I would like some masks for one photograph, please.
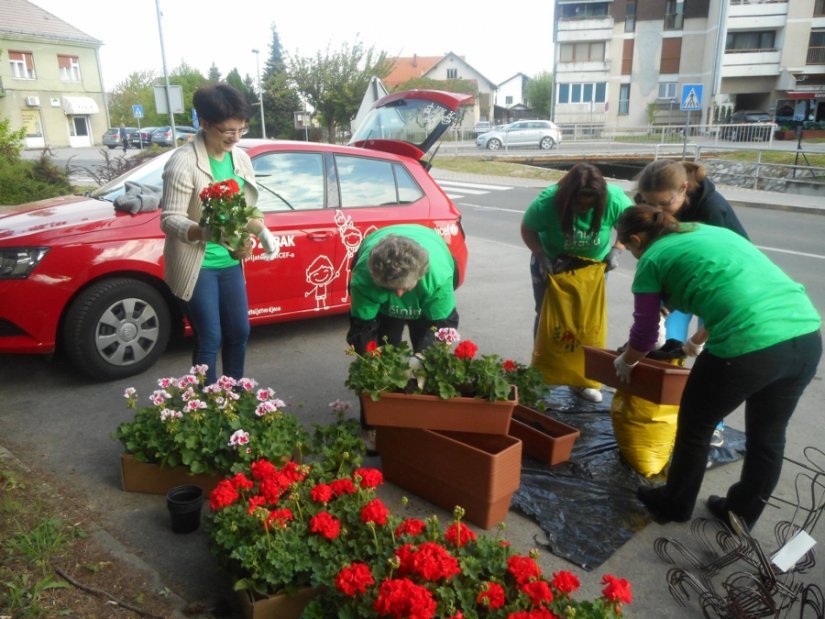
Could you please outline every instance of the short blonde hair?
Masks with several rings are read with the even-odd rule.
[[[406,237],[390,234],[379,241],[371,251],[367,263],[368,269],[376,285],[392,290],[412,290],[428,270],[429,258],[427,251],[416,242]]]

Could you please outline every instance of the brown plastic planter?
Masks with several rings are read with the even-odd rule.
[[[446,399],[431,395],[384,392],[379,395],[379,400],[373,401],[367,393],[360,396],[367,424],[373,426],[383,426],[506,435],[508,431],[513,409],[517,403],[517,391],[514,386],[511,400],[489,401],[481,398],[457,397]]]
[[[585,376],[644,399],[659,404],[678,405],[690,370],[676,366],[666,362],[647,359],[642,359],[634,369],[629,383],[622,383],[616,374],[613,362],[620,353],[616,351],[584,346],[585,358]]]
[[[137,460],[130,453],[122,453],[121,458],[121,477],[123,491],[164,495],[174,487],[182,485],[196,485],[202,487],[205,495],[210,493],[224,477],[217,475],[201,474],[193,475],[186,467],[164,468],[156,464],[142,462]]]
[[[386,480],[448,510],[460,505],[464,509],[467,520],[485,529],[493,526],[506,518],[512,496],[520,484],[522,444],[519,439],[505,435],[449,432],[387,427],[378,427],[377,432],[377,446],[382,458],[382,469]]]
[[[574,444],[580,435],[580,431],[574,427],[554,419],[538,411],[522,405],[516,405],[510,427],[509,435],[522,441],[524,453],[551,466],[568,461],[571,455]]]

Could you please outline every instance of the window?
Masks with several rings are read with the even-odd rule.
[[[579,42],[577,43],[568,43],[560,45],[560,62],[581,62],[596,61],[603,62],[605,58],[605,42]]]
[[[447,69],[446,73],[447,75],[447,79],[456,79],[458,78],[458,74],[457,69],[453,68],[451,69]]]
[[[815,0],[813,14],[813,16],[825,16],[825,0]]]
[[[609,3],[591,2],[584,2],[582,3],[562,4],[559,6],[560,12],[560,19],[589,19],[609,16]]]
[[[505,96],[505,105],[509,105],[508,106],[513,104],[513,97],[512,95],[509,95]]]
[[[636,14],[636,0],[627,0],[626,7],[625,28],[625,32],[635,32]]]
[[[58,55],[58,63],[60,78],[63,81],[81,81],[80,65],[78,57],[66,55]]]
[[[682,38],[663,38],[662,45],[659,74],[678,74],[680,66],[681,48]]]
[[[423,196],[423,192],[402,166],[383,161],[359,157],[335,155],[335,163],[338,175],[342,208],[350,208],[385,205],[406,204],[416,201]]]
[[[629,115],[630,84],[621,84],[619,94],[619,104],[618,115]]]
[[[602,103],[606,101],[606,82],[599,82],[597,83],[560,83],[558,90],[558,99],[557,103],[563,104],[568,103],[592,103],[590,102]]]
[[[680,30],[683,28],[684,14],[684,0],[667,0],[665,8],[664,27],[665,30]]]
[[[751,31],[749,32],[728,32],[726,40],[726,52],[742,52],[771,51],[775,49],[775,31]]]
[[[658,86],[658,93],[657,98],[660,99],[670,100],[676,98],[677,82],[661,82]]]
[[[825,29],[819,30],[812,30],[810,34],[806,64],[825,64]]]
[[[31,52],[15,51],[8,51],[12,75],[15,79],[36,79],[33,61],[33,57]]]
[[[284,152],[267,154],[255,158],[253,163],[259,194],[257,205],[263,212],[320,209],[325,208],[325,183],[322,153],[298,153]]]

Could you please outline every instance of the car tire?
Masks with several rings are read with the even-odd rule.
[[[501,149],[502,144],[501,141],[496,138],[491,138],[487,143],[487,149],[490,150],[497,150]]]
[[[110,150],[112,150],[116,148],[116,146],[114,145],[107,145]]]
[[[539,145],[540,149],[545,150],[551,150],[555,145],[555,141],[549,137],[545,137],[541,139]]]
[[[72,365],[83,373],[95,379],[114,380],[142,373],[154,364],[164,352],[169,341],[171,330],[171,313],[164,296],[155,288],[144,282],[123,278],[116,278],[93,284],[76,298],[67,312],[62,337],[64,350]]]

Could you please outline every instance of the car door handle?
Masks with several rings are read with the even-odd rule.
[[[324,241],[328,240],[333,236],[332,232],[328,231],[321,231],[317,232],[311,232],[307,234],[308,240],[317,241]]]

